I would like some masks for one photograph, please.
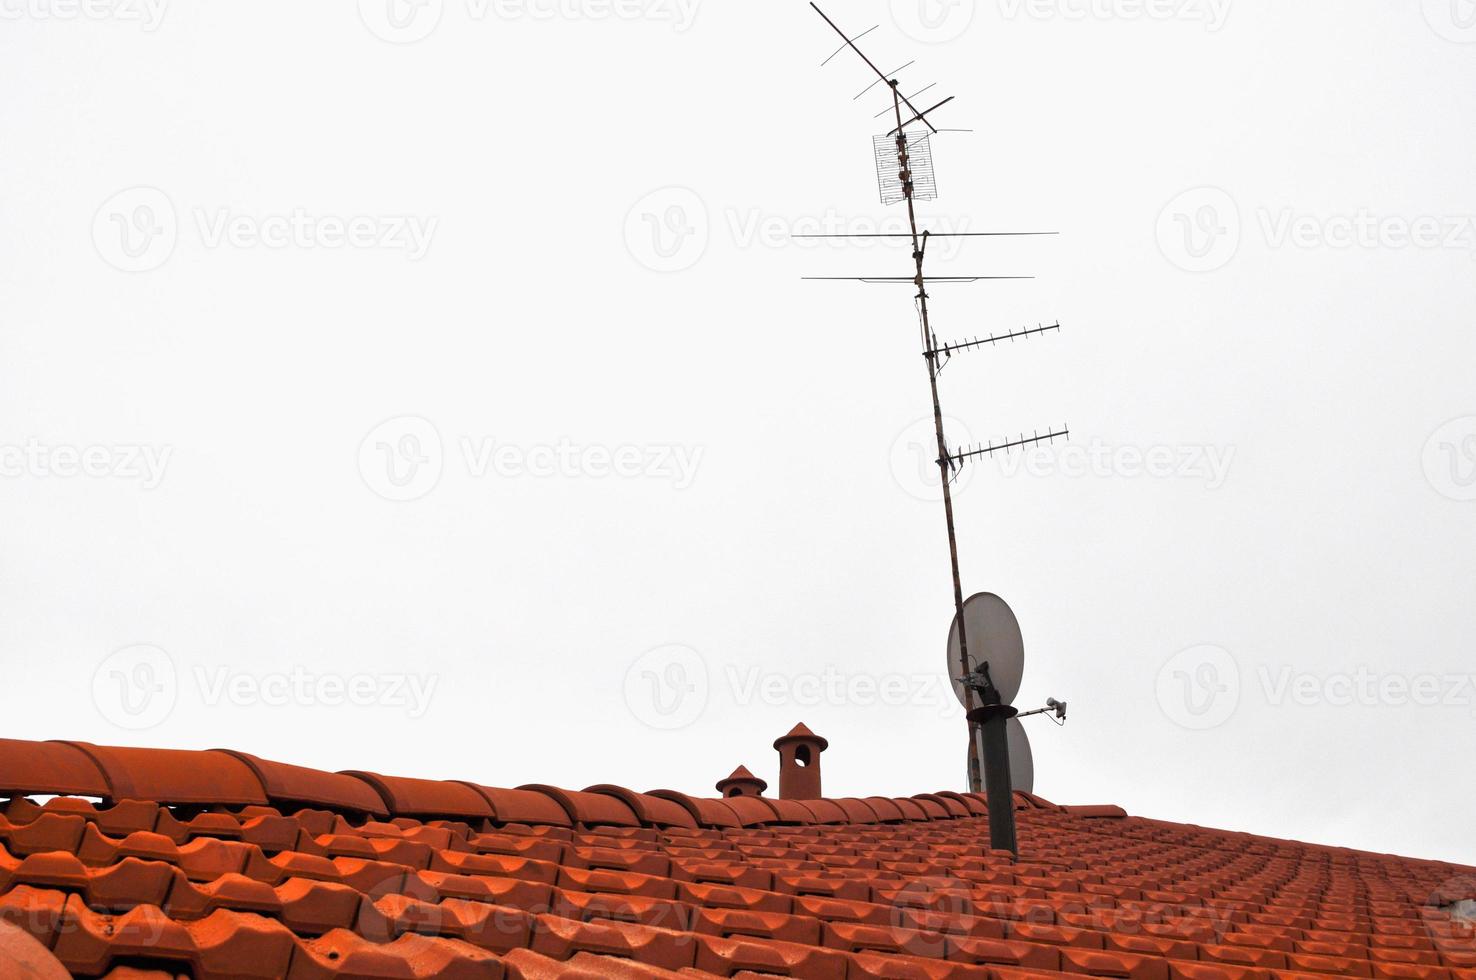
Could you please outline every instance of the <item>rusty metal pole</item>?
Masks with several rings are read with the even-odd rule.
[[[915,267],[923,351],[928,370],[950,557],[956,619],[960,644],[959,677],[971,674],[955,520],[951,492],[951,462],[945,434],[938,385],[938,357],[930,323],[924,262],[928,235],[918,230],[906,132],[901,113],[901,97],[898,80],[890,79],[897,125],[897,144],[900,175],[907,204]],[[1016,851],[1013,805],[1004,718],[981,725],[989,778],[985,788],[978,753],[974,749],[974,725],[983,721],[974,717],[977,711],[992,707],[977,704],[974,689],[966,684],[965,706],[969,717],[970,748],[968,777],[971,791],[977,793],[987,787],[991,827],[991,844],[996,849]],[[993,708],[999,709],[997,694]]]

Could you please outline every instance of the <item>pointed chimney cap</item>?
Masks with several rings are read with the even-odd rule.
[[[777,750],[789,743],[799,741],[808,741],[816,743],[821,752],[828,748],[828,740],[815,734],[804,723],[799,723],[786,735],[776,740],[773,747]]]
[[[746,785],[755,787],[758,794],[762,795],[768,788],[768,783],[761,778],[754,775],[745,766],[739,765],[730,776],[718,782],[715,787],[719,793],[725,793],[728,787],[734,785]]]

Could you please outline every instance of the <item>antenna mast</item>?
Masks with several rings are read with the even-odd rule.
[[[982,237],[1047,234],[1055,232],[989,232],[940,236],[919,227],[916,202],[937,197],[929,137],[940,132],[928,116],[954,100],[950,96],[922,111],[902,91],[899,80],[885,74],[813,0],[810,5],[845,42],[826,62],[849,47],[877,77],[862,95],[880,82],[891,90],[890,112],[896,127],[874,141],[883,204],[906,202],[909,232],[904,234],[853,236],[907,238],[911,242],[914,274],[910,277],[851,277],[854,281],[915,284],[922,352],[927,366],[949,550],[958,645],[958,663],[948,665],[962,683],[970,728],[969,787],[974,793],[987,788],[992,847],[1017,853],[1006,723],[1017,711],[1003,701],[989,674],[987,661],[976,674],[970,658],[964,613],[965,606],[951,486],[959,469],[971,460],[1069,436],[1069,430],[1049,428],[1046,433],[967,449],[950,450],[945,431],[938,382],[939,374],[955,353],[974,350],[1006,340],[1024,339],[1060,328],[1059,323],[961,343],[940,345],[931,326],[928,283],[1023,278],[1018,276],[927,276],[924,266],[931,237]],[[928,132],[915,134],[917,124],[925,126]]]

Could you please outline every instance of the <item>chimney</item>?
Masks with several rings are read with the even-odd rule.
[[[740,765],[730,776],[716,784],[716,789],[724,798],[741,797],[761,797],[768,787],[767,782],[753,775],[746,767]]]
[[[802,723],[774,742],[774,747],[780,754],[780,798],[797,800],[818,799],[822,797],[821,784],[820,755],[828,746],[828,740],[816,735]]]

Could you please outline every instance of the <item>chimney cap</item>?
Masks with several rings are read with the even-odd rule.
[[[820,751],[825,751],[828,747],[828,740],[815,734],[803,723],[799,723],[787,734],[774,742],[774,747],[777,751],[790,742],[807,741],[816,743]]]
[[[768,783],[761,778],[754,775],[745,766],[741,765],[735,769],[731,775],[717,783],[715,788],[721,793],[725,793],[727,787],[737,784],[748,784],[757,787],[757,791],[760,795],[768,789]]]

